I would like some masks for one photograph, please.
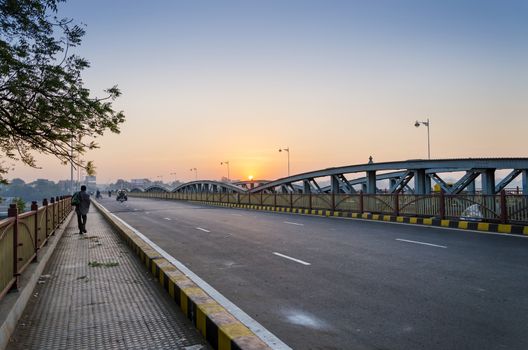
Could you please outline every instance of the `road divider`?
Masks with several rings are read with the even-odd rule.
[[[112,225],[137,255],[147,268],[155,277],[159,283],[169,294],[182,311],[215,350],[234,350],[241,349],[256,350],[265,349],[292,350],[288,346],[237,307],[175,259],[138,231],[116,216],[110,213],[100,204],[94,201],[95,206]],[[205,232],[211,231],[196,227]]]

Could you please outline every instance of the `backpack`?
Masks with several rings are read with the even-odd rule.
[[[72,197],[71,202],[72,205],[76,206],[80,205],[80,196],[79,192],[75,192]]]

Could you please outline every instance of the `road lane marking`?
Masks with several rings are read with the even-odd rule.
[[[242,216],[244,215],[232,213],[231,215],[234,216]]]
[[[441,248],[447,248],[447,246],[443,246],[429,243],[422,242],[409,240],[403,239],[399,239],[399,238],[395,240],[405,242],[411,243],[424,245],[436,247]]]
[[[277,252],[273,252],[273,254],[298,263],[309,266],[311,263],[306,262],[302,260],[291,257]]]
[[[200,227],[196,227],[197,230],[200,230],[204,232],[208,232],[209,234],[210,231],[206,229]]]
[[[170,221],[172,219],[168,218],[164,218],[164,220],[166,220]]]
[[[283,222],[283,223],[287,224],[301,226],[305,226],[303,225],[305,224],[292,222],[287,221]]]

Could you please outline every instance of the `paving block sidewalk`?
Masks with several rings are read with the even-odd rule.
[[[191,350],[209,349],[202,337],[134,255],[93,206],[88,216],[87,234],[79,236],[75,218],[70,222],[57,246],[9,343],[7,350],[36,349],[181,349]]]

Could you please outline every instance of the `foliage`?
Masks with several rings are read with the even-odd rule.
[[[24,200],[22,198],[18,197],[14,198],[13,197],[12,204],[16,204],[17,208],[18,208],[18,212],[21,213],[25,212],[26,208],[26,204]]]
[[[89,89],[85,88],[81,75],[82,71],[90,66],[88,61],[70,52],[75,47],[79,45],[86,31],[70,19],[57,17],[57,6],[62,0],[0,0],[0,150],[8,159],[19,160],[30,166],[36,167],[34,151],[55,156],[65,163],[71,162],[77,166],[86,167],[89,175],[93,174],[93,164],[86,164],[77,157],[72,157],[72,148],[76,154],[82,154],[88,150],[99,147],[93,140],[108,130],[115,133],[119,133],[119,125],[124,122],[124,114],[113,109],[112,103],[121,94],[117,86],[105,90],[105,96],[101,98],[92,97]],[[6,163],[0,162],[0,181],[5,182]]]
[[[52,197],[69,192],[69,181],[62,181],[58,183],[43,179],[39,179],[33,182],[26,184],[22,179],[13,179],[9,185],[0,186],[0,197],[19,197],[23,199],[27,202],[36,201],[40,204],[44,198],[50,199]]]

